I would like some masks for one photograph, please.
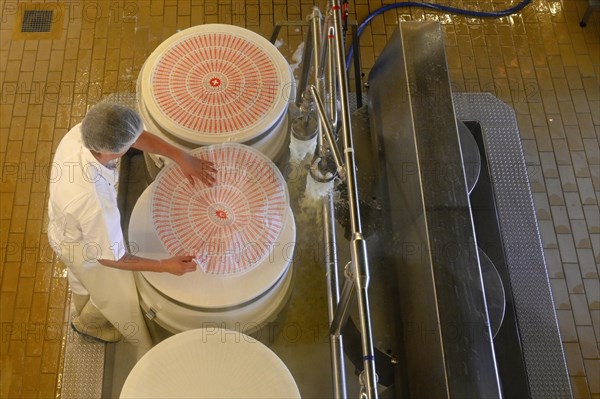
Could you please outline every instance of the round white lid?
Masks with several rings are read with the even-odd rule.
[[[269,290],[285,273],[293,259],[296,237],[296,229],[292,211],[288,207],[282,232],[278,240],[274,243],[272,250],[266,258],[248,272],[230,275],[222,275],[205,273],[199,268],[193,272],[178,276],[167,273],[142,272],[142,276],[158,291],[178,302],[198,308],[217,309],[229,308],[250,302]],[[151,195],[153,190],[154,182],[143,193],[138,200],[132,213],[129,225],[129,241],[133,254],[154,259],[160,259],[170,256],[159,239],[153,225],[151,207]]]
[[[278,239],[283,227],[289,203],[289,196],[286,183],[280,171],[268,158],[258,151],[245,145],[230,143],[199,148],[190,153],[195,157],[212,162],[217,171],[215,175],[216,181],[212,188],[198,182],[192,186],[177,164],[172,163],[162,169],[156,179],[152,195],[152,215],[155,228],[165,248],[173,255],[192,255],[200,258],[202,268],[209,274],[235,274],[248,271],[262,261],[270,252],[272,246]]]
[[[281,157],[283,150],[288,147],[289,138],[288,131],[288,117],[286,112],[283,117],[267,132],[262,136],[255,139],[250,143],[245,143],[258,150],[270,159],[274,161]],[[143,100],[141,93],[141,84],[143,72],[145,64],[142,67],[142,71],[138,77],[137,86],[137,95],[138,105],[137,109],[144,122],[145,129],[158,136],[170,144],[187,151],[198,148],[199,144],[189,142],[181,139],[161,128],[157,122],[151,117]],[[161,157],[165,163],[169,163],[170,159]],[[150,154],[152,158],[158,155]]]
[[[189,28],[175,34],[160,44],[150,56],[142,73],[142,97],[149,112],[165,130],[185,140],[199,144],[210,144],[227,141],[244,142],[268,131],[287,109],[289,99],[295,89],[295,84],[289,65],[281,53],[265,38],[245,28],[222,24],[206,24]]]
[[[121,392],[120,398],[161,398],[300,398],[300,393],[292,375],[284,363],[268,348],[258,341],[239,332],[214,328],[192,330],[178,334],[160,343],[149,351],[134,367],[127,378]]]

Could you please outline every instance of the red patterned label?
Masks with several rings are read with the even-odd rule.
[[[275,246],[283,228],[289,201],[286,184],[277,167],[259,152],[247,146],[236,144],[223,144],[218,146],[202,147],[194,152],[195,156],[212,161],[218,170],[216,175],[217,183],[212,187],[207,187],[198,182],[193,187],[176,164],[171,164],[160,173],[155,184],[152,199],[152,215],[155,228],[162,243],[172,255],[195,255],[206,267],[206,273],[229,274],[241,272],[249,269],[264,259]]]

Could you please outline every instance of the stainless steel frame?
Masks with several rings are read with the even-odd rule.
[[[361,227],[360,211],[353,143],[348,94],[348,88],[347,71],[345,65],[345,61],[342,20],[342,10],[339,0],[335,0],[330,3],[332,13],[335,39],[335,62],[341,107],[340,115],[342,144],[343,144],[345,179],[348,189],[348,200],[350,217],[351,245],[350,249],[351,254],[359,315],[364,368],[364,390],[367,398],[377,398],[378,396],[371,322],[370,316],[368,290],[369,282],[369,266],[366,242],[363,237]],[[346,304],[340,303],[341,308]]]
[[[325,268],[327,288],[327,298],[329,321],[330,325],[332,323],[336,308],[340,301],[338,267],[338,262],[336,248],[336,243],[335,220],[330,215],[334,215],[333,194],[329,193],[322,201],[323,227],[323,232],[325,239]],[[333,384],[334,398],[346,398],[345,361],[344,362],[343,337],[339,334],[330,334],[330,350]]]
[[[320,132],[324,134],[327,139],[328,147],[336,165],[338,175],[343,178],[345,174],[345,170],[343,161],[336,143],[335,136],[333,132],[333,128],[326,113],[325,106],[319,93],[317,88],[315,86],[311,86],[311,92],[313,96],[318,114],[320,127]],[[322,156],[325,156],[324,151],[320,151]]]
[[[335,223],[335,215],[331,193],[323,198],[322,207],[324,224],[325,254],[330,330],[330,346],[335,398],[346,397],[341,329],[348,318],[349,308],[357,294],[364,368],[361,378],[362,394],[369,398],[377,398],[377,384],[368,297],[369,271],[366,242],[362,237],[356,178],[356,167],[353,148],[348,91],[347,73],[344,60],[344,48],[341,17],[341,7],[339,1],[330,1],[327,22],[324,26],[321,12],[315,7],[310,17],[309,32],[306,42],[312,54],[314,84],[308,89],[308,83],[304,78],[299,87],[300,91],[310,90],[318,113],[318,143],[312,170],[325,179],[331,179],[336,175],[344,180],[348,187],[349,216],[352,234],[350,245],[352,271],[347,273],[343,291],[340,299],[337,266]],[[321,168],[328,168],[327,158],[333,158],[336,170],[331,173],[319,173]],[[339,127],[343,138],[343,157],[337,146],[336,133]],[[341,104],[341,111],[337,110],[338,96]],[[323,101],[323,97],[328,99],[327,109]],[[323,38],[322,32],[327,32],[327,39]],[[308,69],[309,65],[303,65],[303,71]]]

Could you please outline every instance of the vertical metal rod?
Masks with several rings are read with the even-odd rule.
[[[281,25],[280,24],[276,24],[274,28],[274,30],[269,40],[272,44],[275,44],[276,41],[281,29]]]
[[[339,301],[338,264],[337,255],[335,225],[333,199],[333,195],[331,192],[322,199],[322,210],[324,225],[325,249],[325,267],[327,286],[328,312],[330,325],[333,320],[336,307]],[[330,334],[330,351],[333,382],[334,398],[339,399],[345,399],[347,396],[346,390],[345,369],[343,346],[343,339],[340,335]]]
[[[348,84],[343,42],[341,16],[341,8],[339,0],[332,0],[332,7],[336,41],[336,63],[341,104],[341,124],[344,147],[346,178],[348,189],[348,199],[350,214],[350,222],[352,234],[351,250],[356,284],[361,330],[361,338],[365,379],[365,392],[368,398],[378,398],[371,323],[369,308],[368,292],[369,274],[366,243],[362,236],[358,192],[356,181],[356,166],[352,141],[352,135],[348,96]]]
[[[357,108],[361,108],[363,104],[362,103],[362,85],[361,74],[360,51],[360,44],[358,34],[358,28],[355,24],[352,27],[352,43],[353,51],[354,69],[354,73],[355,79]]]
[[[329,193],[323,200],[322,206],[324,226],[325,248],[325,263],[327,286],[328,310],[330,324],[333,319],[339,298],[336,246],[335,223],[332,193]],[[314,7],[311,19],[313,63],[315,82],[311,89],[315,102],[324,94],[324,56],[328,43],[323,43],[322,30],[323,17],[318,7]],[[333,381],[334,398],[346,399],[346,392],[345,369],[343,347],[343,338],[339,335],[330,334],[330,352]],[[331,133],[322,102],[318,105],[321,118],[317,118],[318,126],[318,145],[317,150],[319,155],[323,157],[325,151],[323,138],[323,134]],[[333,139],[331,143],[332,151],[336,151],[338,165],[341,170],[341,157]]]
[[[313,33],[311,24],[309,24],[307,34],[305,40],[305,47],[302,58],[302,67],[296,95],[296,106],[299,107],[302,103],[302,96],[308,84],[308,81],[312,59],[312,50],[313,42],[312,37]]]
[[[335,69],[335,30],[333,26],[329,26],[327,29],[327,39],[328,43],[327,56],[327,80],[328,88],[327,92],[329,104],[329,116],[334,133],[337,133],[339,124],[337,106],[337,89]]]
[[[322,62],[321,55],[323,42],[322,41],[322,13],[316,5],[313,9],[311,17],[312,37],[312,47],[313,55],[312,55],[314,71],[315,85],[319,94],[323,93],[323,77],[320,73],[322,69],[321,60]],[[320,133],[317,138],[317,150],[319,155],[323,155],[323,138]],[[318,131],[322,132],[322,123],[320,119],[317,120],[318,126]]]
[[[335,30],[336,48],[336,65],[341,105],[341,122],[344,151],[346,160],[345,165],[348,170],[348,175],[349,179],[347,180],[349,200],[351,230],[354,232],[361,232],[360,214],[358,206],[358,191],[356,185],[356,165],[354,157],[354,151],[352,143],[352,135],[348,96],[348,82],[343,51],[344,47],[343,38],[341,34],[341,15],[339,1],[333,0],[334,26]]]

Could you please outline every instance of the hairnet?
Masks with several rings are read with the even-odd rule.
[[[82,121],[82,137],[84,145],[91,150],[102,153],[119,153],[128,149],[137,139],[143,130],[143,124],[139,115],[133,110],[127,107],[112,103],[98,103],[89,110]]]

